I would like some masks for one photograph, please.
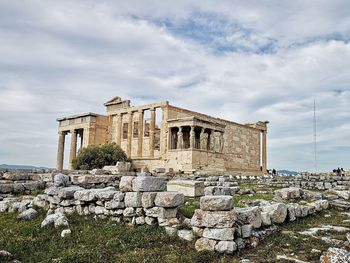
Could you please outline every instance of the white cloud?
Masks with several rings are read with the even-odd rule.
[[[165,99],[174,104],[216,116],[242,122],[270,119],[269,138],[269,163],[271,167],[295,169],[313,169],[312,134],[313,100],[317,103],[319,146],[320,168],[325,170],[340,165],[338,160],[342,161],[344,167],[350,168],[350,160],[341,157],[350,151],[348,125],[350,118],[350,73],[350,44],[346,41],[349,37],[350,24],[349,15],[344,11],[349,4],[345,1],[311,1],[307,3],[303,1],[284,2],[278,1],[162,1],[155,5],[147,1],[61,1],[57,2],[37,1],[5,1],[0,4],[0,126],[2,133],[0,140],[0,162],[19,163],[54,166],[55,162],[57,136],[55,119],[60,116],[90,111],[104,113],[103,102],[116,95],[130,98],[135,105]],[[186,33],[201,30],[201,39]],[[272,46],[268,53],[260,50],[270,42]],[[225,45],[232,46],[233,52],[218,48]],[[209,40],[202,39],[204,34],[212,34]],[[200,23],[200,27],[192,27],[193,23]],[[171,26],[158,21],[171,22]],[[185,35],[181,30],[187,30]]]

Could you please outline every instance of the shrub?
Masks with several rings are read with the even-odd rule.
[[[85,148],[80,149],[77,156],[73,161],[73,169],[80,170],[90,170],[95,168],[100,169],[107,165],[115,165],[119,161],[126,161],[127,157],[123,150],[120,147],[120,146],[114,143],[99,145],[90,145]]]

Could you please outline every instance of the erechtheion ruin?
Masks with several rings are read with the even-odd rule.
[[[92,113],[81,114],[57,119],[59,123],[59,136],[57,162],[57,169],[62,170],[63,166],[65,138],[66,134],[71,133],[71,141],[69,161],[70,165],[72,161],[76,156],[78,144],[82,147],[94,144],[102,144],[110,142],[114,142],[121,146],[126,153],[132,160],[135,168],[147,166],[149,169],[162,168],[178,170],[188,173],[198,170],[213,172],[238,171],[257,173],[266,172],[266,145],[267,121],[250,124],[241,124],[195,112],[170,105],[167,101],[140,106],[130,106],[130,100],[123,100],[119,97],[116,97],[105,103],[107,114],[103,115]]]

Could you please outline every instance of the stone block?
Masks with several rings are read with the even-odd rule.
[[[138,176],[133,180],[132,185],[133,187],[133,191],[148,192],[161,191],[165,191],[166,189],[166,179],[161,177],[145,176]]]
[[[172,180],[167,183],[167,191],[175,191],[181,193],[185,196],[192,197],[196,197],[203,196],[204,194],[204,182],[201,182],[189,180]]]
[[[178,230],[178,232],[177,233],[179,238],[184,240],[191,241],[194,239],[194,235],[192,230],[188,230],[182,229],[184,230]]]
[[[235,228],[205,228],[203,232],[203,237],[216,240],[231,241],[229,240],[233,241],[234,237]]]
[[[105,204],[105,208],[108,210],[122,209],[125,208],[125,203],[122,201],[114,200],[110,200],[112,201],[106,201]]]
[[[156,194],[155,201],[154,201],[156,206],[165,207],[169,208],[170,207],[176,207],[183,204],[184,202],[184,195],[180,193],[176,192],[160,192]]]
[[[133,185],[132,181],[137,177],[133,176],[122,176],[120,180],[120,182],[119,187],[120,191],[125,192],[132,192],[133,190]]]
[[[249,224],[245,225],[242,225],[241,228],[241,237],[243,238],[247,238],[251,236],[252,234],[253,229],[253,225]]]
[[[97,200],[104,201],[108,201],[113,199],[116,194],[117,194],[121,195],[120,194],[124,195],[120,192],[115,191],[117,190],[105,190],[103,191],[98,191],[96,194]]]
[[[196,209],[192,218],[191,219],[191,225],[195,227],[199,227],[220,228],[229,228],[233,226],[237,218],[236,212],[232,210],[230,211],[205,211],[200,209]]]
[[[200,198],[200,207],[202,210],[213,211],[220,211],[231,210],[233,207],[233,201],[231,196],[204,196]]]
[[[195,248],[198,252],[203,251],[214,251],[215,247],[215,246],[217,243],[217,241],[203,237],[197,240],[195,244]]]
[[[5,184],[0,184],[0,193],[7,194],[5,193],[10,193],[14,191],[14,184],[12,183],[7,183]]]
[[[70,178],[70,177],[61,173],[54,175],[54,186],[58,187],[61,186],[67,186],[69,184]]]
[[[262,211],[267,212],[270,214],[271,222],[273,223],[280,224],[284,222],[287,216],[287,208],[285,204],[281,203],[277,203],[275,204],[264,206],[261,207]]]
[[[68,186],[70,187],[65,187],[60,189],[57,191],[57,195],[62,198],[71,199],[69,198],[74,198],[74,194],[75,192],[80,190],[84,190],[84,188],[77,186]],[[55,188],[51,188],[52,190]],[[47,192],[51,193],[50,191]]]
[[[232,187],[216,186],[209,186],[204,189],[204,193],[206,196],[209,195],[220,195],[218,196],[225,195],[232,196],[234,195],[234,191],[230,188]]]
[[[142,203],[142,207],[147,208],[153,207],[154,205],[154,201],[157,193],[155,192],[144,192],[142,195],[141,201]]]
[[[140,192],[127,192],[125,195],[124,200],[125,198],[125,206],[128,207],[142,207],[142,203],[141,199],[142,197],[142,193]]]
[[[254,207],[240,208],[235,208],[235,210],[237,213],[237,217],[242,223],[247,224],[252,224],[254,228],[260,228],[260,227],[262,223],[261,212],[259,208],[260,207],[255,206]]]
[[[167,218],[175,218],[177,214],[177,208],[173,208],[155,207],[151,207],[153,208],[145,209],[144,208],[146,216],[150,217]]]
[[[215,251],[219,252],[220,253],[232,254],[237,250],[237,246],[235,242],[233,241],[219,241],[215,246]]]
[[[297,187],[291,187],[287,188],[279,189],[275,191],[275,195],[285,200],[294,199],[300,198],[303,193],[302,189]]]

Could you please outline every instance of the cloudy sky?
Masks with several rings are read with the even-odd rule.
[[[55,166],[57,141],[57,117],[90,111],[104,114],[103,103],[115,95],[130,99],[133,105],[158,101],[168,100],[174,105],[243,123],[269,119],[268,148],[268,164],[270,168],[298,170],[313,170],[313,104],[315,99],[317,111],[318,170],[329,170],[339,166],[350,170],[350,1],[346,0],[240,1],[228,0],[208,1],[204,0],[118,1],[80,1],[0,0],[0,163]]]

